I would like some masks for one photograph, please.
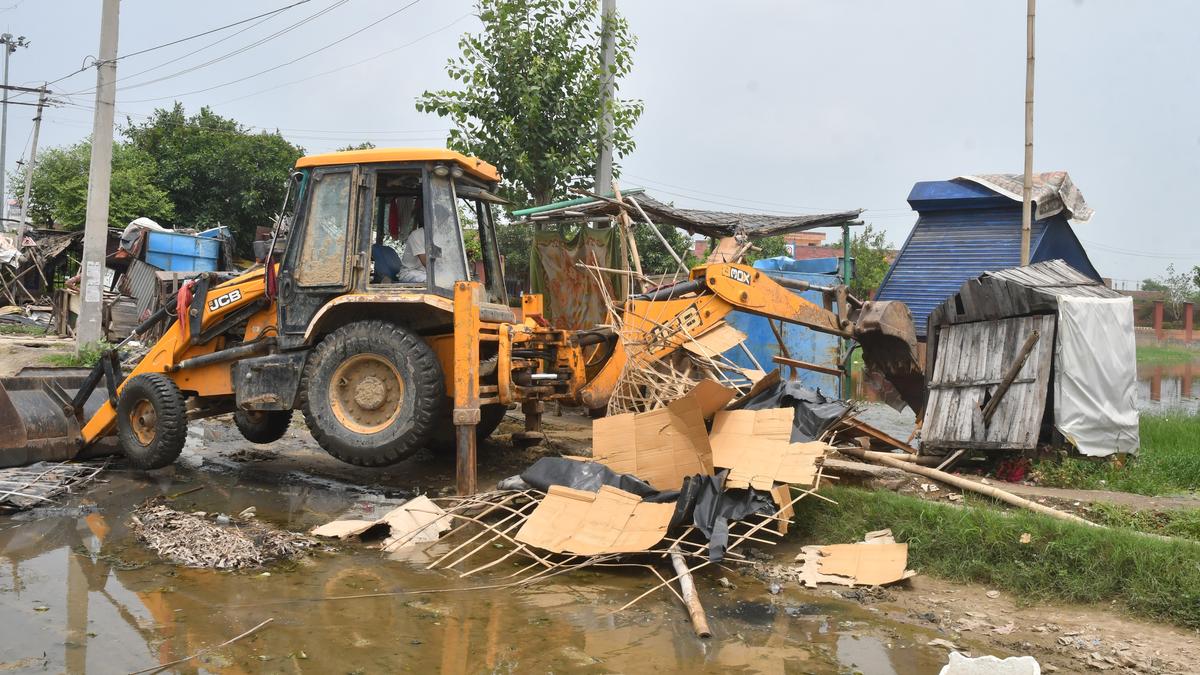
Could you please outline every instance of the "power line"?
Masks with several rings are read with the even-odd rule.
[[[312,0],[300,0],[286,6],[245,19],[199,33],[131,53],[117,56],[113,61],[119,61],[123,59],[153,51],[184,42],[265,17],[271,16],[311,1]],[[80,68],[47,83],[47,86],[55,84],[87,70],[93,65],[96,60],[93,56],[86,56]],[[93,64],[86,63],[88,59],[92,59]]]
[[[752,199],[710,192],[666,183],[653,179],[649,179],[626,172],[624,175],[639,181],[650,184],[653,189],[676,196],[694,199],[710,203],[737,208],[747,208],[768,213],[782,213],[786,215],[791,214],[773,210],[744,206],[744,204],[760,204],[770,206],[777,206],[794,210],[825,213],[845,210],[840,208],[823,208]],[[715,201],[691,195],[672,192],[657,186],[680,190],[709,197],[716,197],[733,201],[731,202]],[[878,213],[896,211],[905,216],[910,215],[911,211],[900,209],[864,209]],[[895,217],[893,216],[879,216],[883,217]]]
[[[342,37],[319,48],[306,53],[289,61],[243,77],[223,83],[200,89],[167,96],[133,100],[127,102],[134,103],[149,102],[173,99],[214,90],[242,82],[288,66],[326,50],[348,40],[418,4],[422,0],[413,0],[398,9]]]
[[[1130,250],[1080,238],[1080,240],[1107,253],[1141,257],[1174,260],[1188,260],[1200,258],[1200,253],[1192,251],[1186,251],[1181,254],[1169,254]]]
[[[277,38],[299,27],[312,21],[346,3],[349,0],[339,0],[331,5],[299,21],[255,41],[207,61],[158,78],[123,86],[123,90],[133,89],[175,78],[226,60]],[[187,54],[139,72],[127,76],[118,80],[118,83],[157,69],[174,62],[181,60],[252,29],[270,19],[273,15],[259,21],[244,29]],[[94,88],[71,93],[70,95],[86,94],[94,92]]]
[[[467,13],[460,16],[453,21],[439,28],[429,32],[407,43],[353,63],[342,66],[326,71],[257,91],[221,102],[217,105],[224,105],[304,82],[354,67],[396,52],[416,44],[438,33],[445,31],[460,21],[474,15]]]

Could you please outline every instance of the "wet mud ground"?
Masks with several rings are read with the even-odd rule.
[[[218,422],[209,422],[174,467],[146,475],[113,467],[100,482],[62,504],[0,519],[0,671],[125,673],[178,659],[223,642],[269,618],[272,623],[248,637],[175,668],[179,672],[671,672],[676,671],[935,673],[945,661],[945,650],[925,645],[938,632],[887,620],[854,602],[835,599],[829,593],[787,589],[773,596],[759,580],[722,569],[699,579],[715,637],[704,642],[696,638],[685,613],[671,594],[653,595],[623,613],[614,611],[652,585],[646,573],[584,570],[520,590],[476,588],[495,584],[505,571],[459,579],[456,573],[424,570],[426,558],[391,560],[364,544],[336,544],[336,549],[259,570],[228,572],[182,568],[160,561],[130,533],[130,511],[147,498],[170,495],[173,508],[235,514],[253,505],[260,519],[291,531],[303,531],[347,513],[379,514],[418,490],[435,494],[453,483],[453,460],[425,455],[383,472],[345,466],[320,454],[299,427],[274,446],[251,447]],[[481,485],[516,472],[544,450],[515,450],[500,442],[485,449]],[[581,443],[570,424],[550,422],[551,447],[567,451]],[[377,593],[384,596],[334,600],[329,598]],[[716,582],[723,575],[735,584],[731,590]]]
[[[868,604],[841,597],[830,589],[804,590],[789,584],[773,595],[763,581],[733,569],[705,569],[697,580],[715,637],[697,640],[681,604],[666,590],[649,596],[627,611],[615,610],[653,585],[648,572],[586,569],[522,589],[494,588],[508,572],[500,568],[463,579],[454,573],[425,570],[426,561],[448,545],[438,544],[407,559],[390,559],[362,544],[345,544],[293,562],[240,572],[187,569],[163,562],[134,538],[129,529],[132,508],[149,498],[174,495],[173,508],[235,514],[253,505],[260,520],[298,532],[347,514],[378,515],[414,493],[438,494],[453,489],[453,459],[426,453],[384,471],[346,466],[321,453],[297,419],[284,440],[262,447],[249,445],[227,421],[197,423],[184,455],[173,467],[148,474],[112,467],[99,482],[60,505],[0,518],[0,672],[132,672],[210,649],[270,618],[273,622],[248,637],[170,669],[174,672],[450,673],[559,672],[936,673],[947,660],[946,648],[927,644],[944,638],[977,655],[1029,653],[1070,673],[1080,662],[1032,624],[1058,620],[1062,631],[1094,629],[1099,639],[1140,638],[1150,652],[1173,645],[1199,659],[1192,634],[1128,621],[1096,611],[1020,607],[1008,599],[985,597],[984,589],[949,585],[920,577]],[[549,440],[542,449],[522,450],[509,447],[503,433],[520,427],[507,421],[498,439],[481,447],[481,486],[514,474],[544,453],[579,453],[590,445],[586,418],[546,416]],[[1015,620],[1018,630],[1004,636],[953,631],[951,625],[969,611],[997,625]],[[790,562],[803,542],[790,540],[766,552],[778,562]]]

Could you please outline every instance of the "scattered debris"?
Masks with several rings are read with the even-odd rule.
[[[354,536],[361,537],[371,531],[380,532],[386,527],[387,533],[381,545],[383,552],[391,553],[416,544],[434,541],[451,528],[451,520],[444,511],[426,496],[422,495],[409,500],[375,520],[337,520],[312,529],[310,533],[314,536],[344,540]]]
[[[309,537],[277,529],[263,523],[254,518],[223,518],[229,521],[228,525],[218,524],[224,514],[188,513],[174,510],[155,499],[138,506],[132,517],[133,530],[137,537],[162,558],[183,566],[222,569],[241,569],[260,566],[270,562],[298,557],[317,546],[317,542]]]
[[[57,498],[80,488],[92,481],[105,468],[106,464],[66,462],[59,463],[39,462],[28,466],[0,469],[0,513],[12,512],[50,504]]]
[[[939,675],[1040,675],[1041,667],[1037,660],[1030,656],[1019,656],[1002,659],[989,655],[971,658],[955,650],[950,652],[948,664],[939,671]],[[938,640],[928,643],[931,645]]]
[[[820,583],[830,583],[849,586],[879,586],[914,577],[917,572],[905,569],[907,561],[907,544],[896,543],[890,529],[868,533],[861,543],[820,546],[805,546],[795,560],[801,563],[798,578],[802,585],[813,587]]]

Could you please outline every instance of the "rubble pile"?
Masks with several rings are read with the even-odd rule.
[[[250,508],[237,517],[201,512],[186,513],[173,509],[157,500],[152,500],[137,507],[132,516],[133,531],[139,539],[164,559],[185,566],[229,570],[256,567],[275,561],[297,558],[319,545],[316,540],[306,536],[277,529],[256,520]]]

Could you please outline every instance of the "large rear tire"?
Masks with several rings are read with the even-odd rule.
[[[167,376],[157,373],[146,373],[132,378],[123,386],[119,395],[117,409],[117,426],[118,438],[128,462],[136,468],[144,470],[158,469],[172,464],[182,451],[187,435],[186,401],[176,384]]]
[[[290,424],[292,416],[292,411],[246,411],[238,409],[234,414],[234,420],[235,424],[245,439],[256,444],[268,444],[280,439],[286,432]]]
[[[300,391],[307,425],[320,446],[337,459],[360,466],[386,466],[403,460],[425,446],[435,427],[445,394],[443,374],[435,354],[426,342],[412,332],[388,322],[373,320],[349,324],[327,335],[310,354],[301,383]]]

